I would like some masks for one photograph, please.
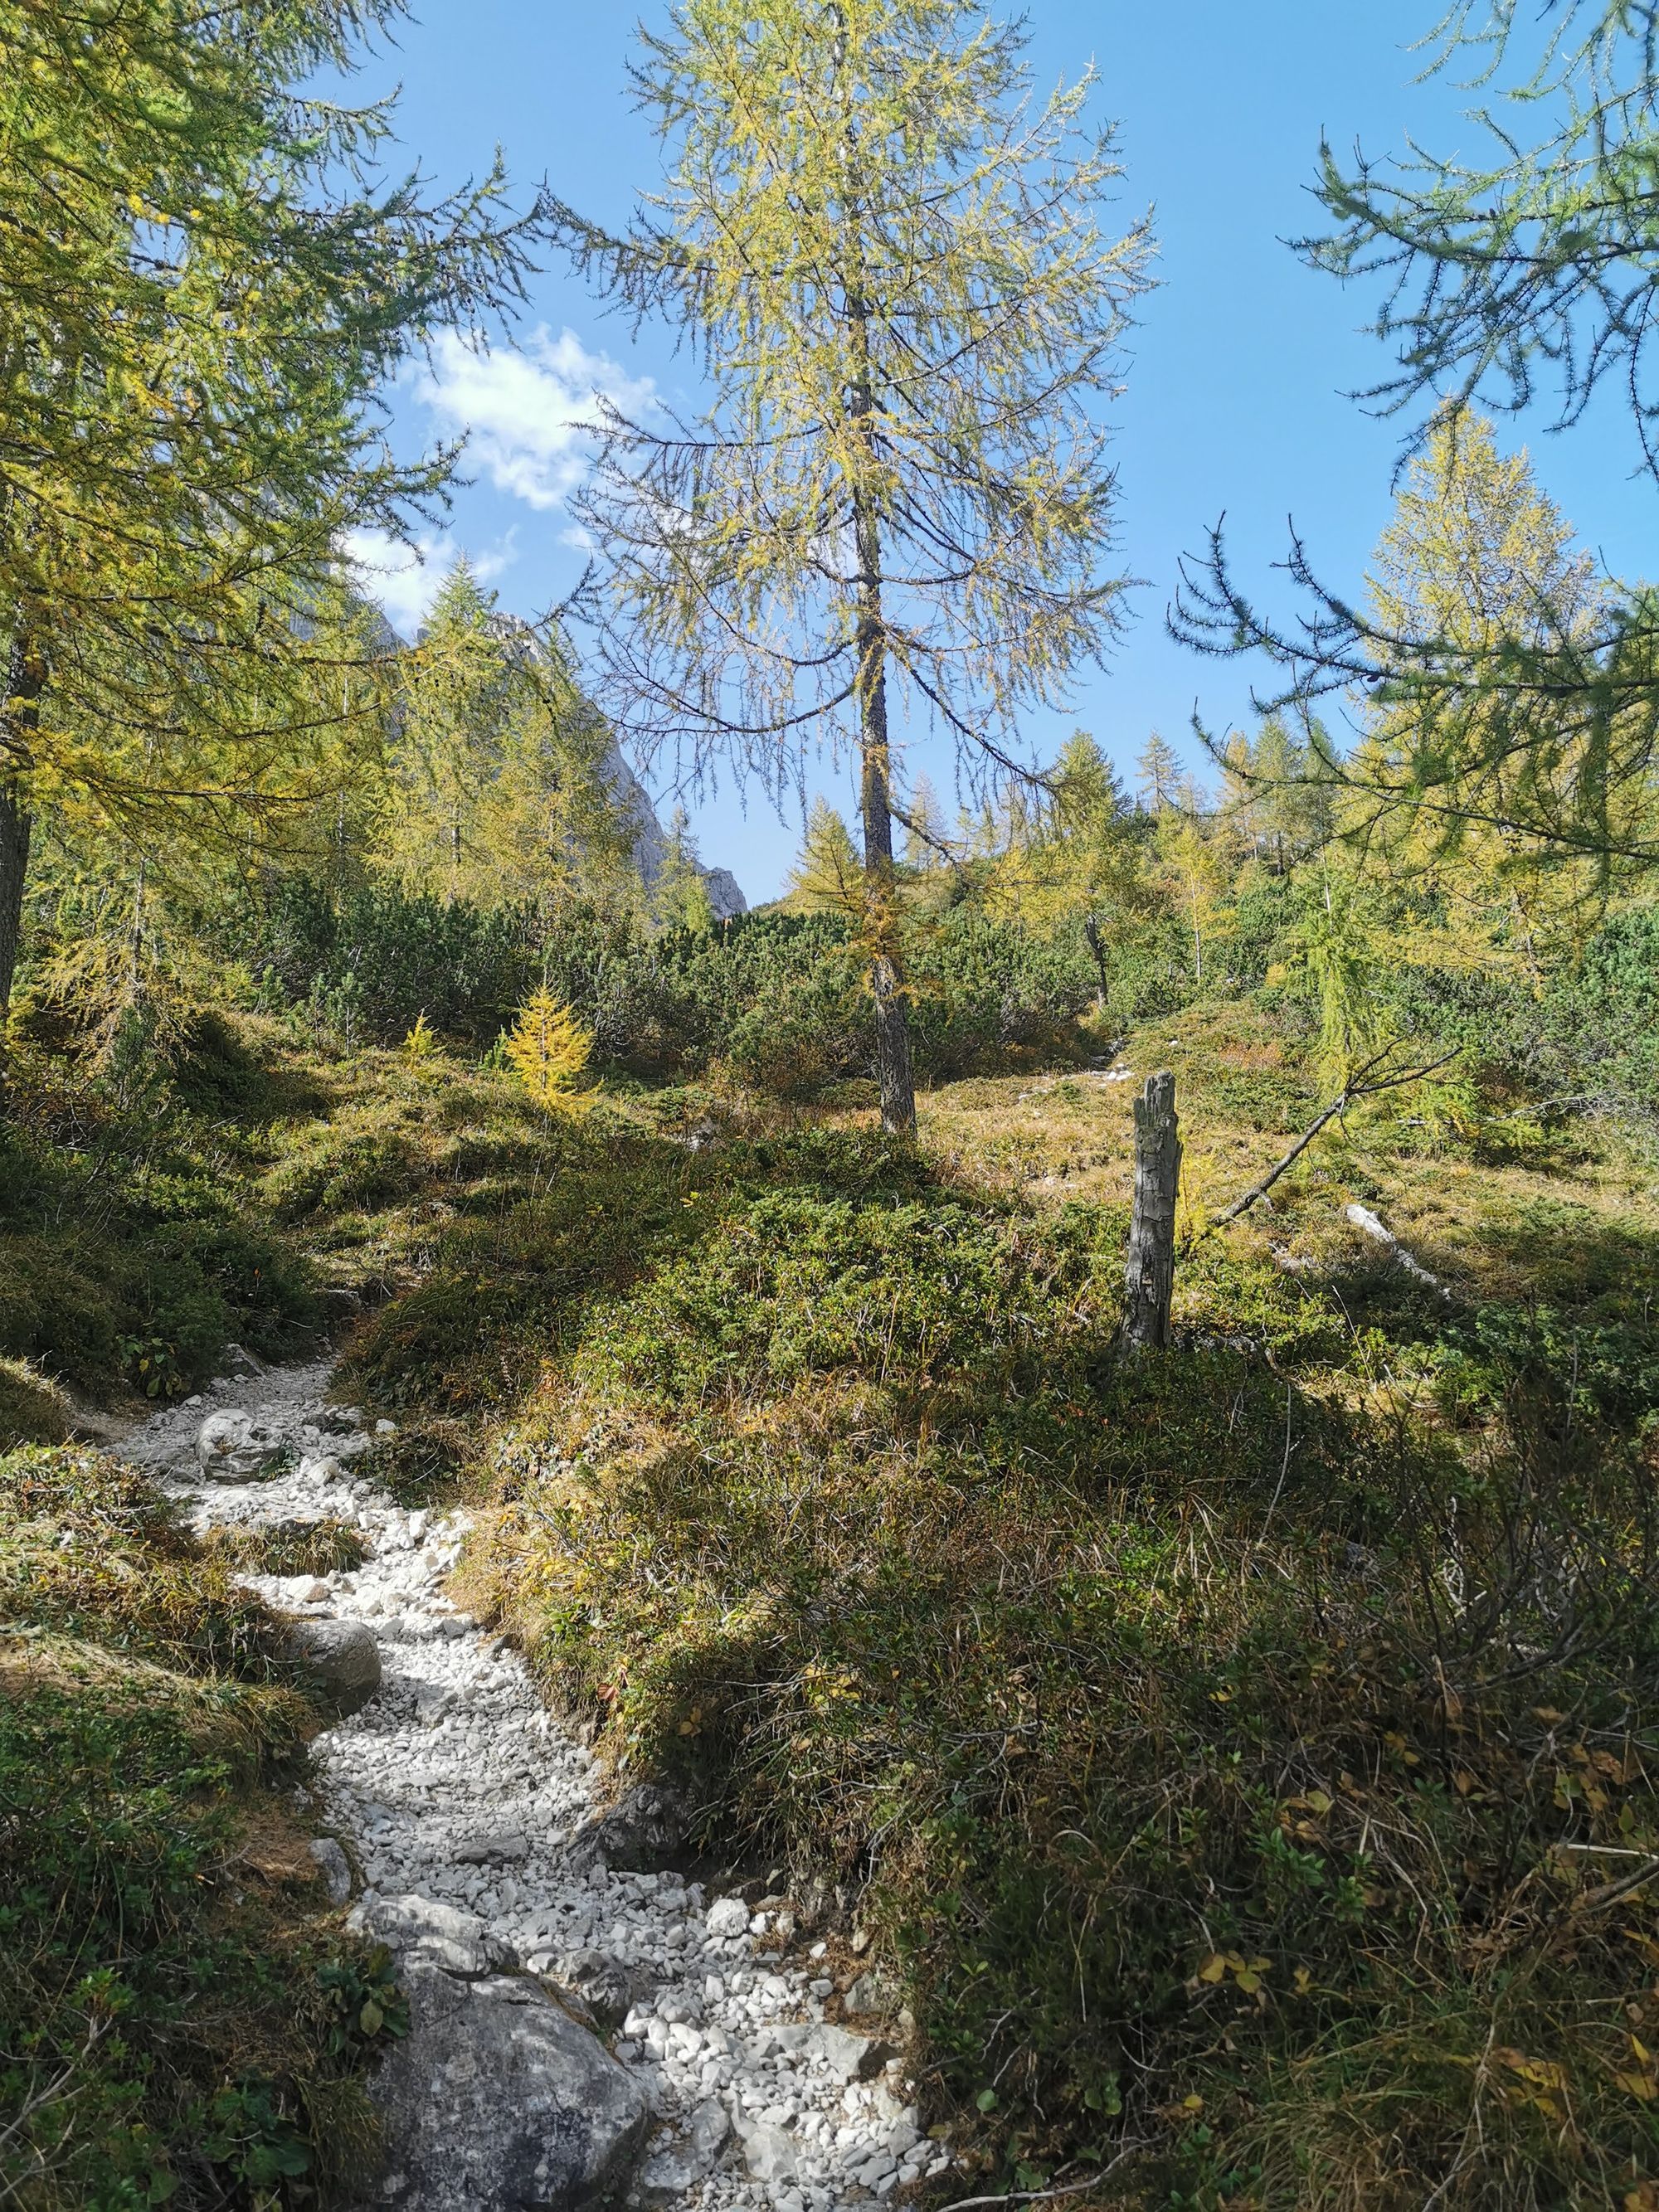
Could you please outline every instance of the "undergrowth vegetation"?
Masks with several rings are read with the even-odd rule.
[[[859,1106],[791,1108],[731,1082],[644,1089],[614,1069],[592,1113],[550,1120],[506,1073],[384,1051],[317,1058],[256,1022],[177,1073],[221,1098],[169,1121],[205,1218],[282,1260],[203,1334],[278,1345],[307,1312],[349,1311],[345,1387],[399,1419],[374,1471],[409,1501],[465,1494],[480,1516],[463,1571],[467,1599],[520,1638],[551,1698],[582,1717],[619,1771],[671,1777],[696,1808],[697,1847],[721,1862],[834,1869],[911,2013],[928,2103],[992,2187],[1038,2188],[1102,2167],[1102,2203],[1232,2207],[1511,2206],[1633,2203],[1659,2171],[1659,1933],[1644,1884],[1659,1852],[1651,1443],[1659,1373],[1650,1321],[1659,1255],[1640,1160],[1610,1128],[1517,1117],[1509,1079],[1334,1130],[1243,1224],[1211,1234],[1207,1214],[1275,1158],[1318,1099],[1307,1036],[1267,989],[1255,1005],[1195,1004],[1134,1034],[1126,1057],[1177,1068],[1189,1152],[1175,1351],[1131,1363],[1116,1348],[1133,1084],[1085,1061],[1087,1030],[1050,1072],[967,1079],[929,1095],[918,1148],[882,1140]],[[104,2084],[63,2137],[65,2158],[167,2161],[185,2124],[283,2179],[288,2202],[330,2180],[296,2164],[356,2063],[297,1890],[220,1875],[246,1808],[305,1733],[234,1571],[326,1572],[356,1555],[347,1528],[184,1546],[141,1488],[80,1455],[19,1456],[0,1510],[13,1638],[6,1781],[23,1929],[88,1924],[65,1956],[46,1943],[6,2038],[30,2095],[72,2059]],[[42,1798],[143,1863],[143,1910],[124,1904],[119,2033],[82,1988],[116,1877],[80,1868]],[[176,1953],[228,1945],[238,2073],[179,1991]],[[112,1164],[106,1253],[148,1251],[143,1172]],[[142,1099],[88,1121],[88,1179],[146,1124]],[[1433,1275],[1425,1283],[1343,1218],[1350,1199],[1380,1210]],[[68,1404],[39,1365],[17,1365],[46,1436]],[[64,1856],[72,1901],[49,1905],[35,1844]]]
[[[1484,1090],[1452,1115],[1361,1118],[1300,1162],[1266,1212],[1216,1236],[1205,1216],[1280,1152],[1316,1095],[1293,1028],[1248,1007],[1170,1015],[1130,1040],[1129,1058],[1181,1069],[1191,1169],[1175,1351],[1135,1364],[1115,1349],[1133,1086],[1085,1070],[969,1080],[932,1094],[915,1150],[880,1140],[858,1109],[794,1112],[719,1089],[611,1090],[588,1117],[548,1124],[505,1078],[369,1056],[339,1070],[334,1115],[295,1126],[262,1189],[321,1265],[384,1285],[348,1337],[346,1386],[400,1419],[377,1468],[407,1498],[466,1493],[480,1516],[463,1571],[467,1598],[521,1639],[551,1698],[588,1721],[620,1771],[672,1777],[696,1808],[699,1847],[725,1863],[830,1868],[862,1888],[861,1920],[911,2012],[928,2101],[992,2187],[1038,2188],[1103,2167],[1102,2203],[1231,2207],[1515,2207],[1623,2203],[1659,2176],[1659,1929],[1645,1887],[1659,1850],[1652,1779],[1659,1702],[1650,1439],[1659,1389],[1650,1316],[1659,1249],[1639,1161],[1596,1125],[1491,1141],[1508,1093]],[[1425,1283],[1343,1218],[1350,1199],[1379,1209],[1443,1284]]]
[[[903,1970],[948,2106],[981,2115],[987,2158],[1021,2186],[1042,2186],[1059,2163],[1139,2144],[1139,2179],[1176,2202],[1387,2203],[1435,2172],[1454,2203],[1542,2204],[1647,2172],[1654,2078],[1644,2052],[1659,1927],[1625,1877],[1654,1850],[1651,1471],[1637,1443],[1601,1426],[1547,1366],[1466,1350],[1457,1365],[1457,1441],[1412,1401],[1437,1397],[1433,1360],[1377,1338],[1340,1365],[1327,1316],[1275,1285],[1245,1286],[1272,1343],[1126,1367],[1113,1360],[1115,1222],[969,1208],[954,1192],[795,1190],[734,1207],[702,1250],[657,1267],[626,1303],[599,1304],[504,1446],[503,1505],[475,1552],[472,1589],[523,1633],[556,1694],[603,1717],[616,1756],[678,1776],[696,1797],[708,1837],[869,1879],[865,1911]],[[1224,1266],[1201,1289],[1212,1310],[1227,1303]]]
[[[234,1581],[228,1559],[196,1547],[149,1482],[84,1449],[31,1448],[0,1458],[0,2197],[46,2212],[125,2212],[144,2205],[276,2207],[337,2203],[373,2158],[375,2134],[362,2080],[375,2049],[407,2021],[386,1959],[343,1940],[284,1794],[315,1719],[276,1662],[271,1616]]]
[[[9,1115],[0,1126],[0,1346],[55,1382],[97,1398],[125,1386],[143,1396],[166,1398],[198,1386],[231,1340],[266,1356],[294,1348],[323,1318],[313,1269],[264,1208],[247,1203],[262,1145],[295,1111],[314,1110],[325,1093],[265,1036],[239,1036],[226,1022],[205,1017],[174,1062],[141,1084],[96,1083],[46,1053],[16,1055],[9,1089]],[[0,1383],[0,1411],[14,1410],[13,1435],[46,1441],[52,1433],[50,1409],[12,1401],[30,1397],[26,1374]]]

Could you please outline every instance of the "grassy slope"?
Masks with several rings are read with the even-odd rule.
[[[1437,1139],[1399,1121],[1335,1139],[1279,1192],[1272,1214],[1199,1244],[1182,1273],[1181,1352],[1128,1370],[1113,1357],[1131,1088],[1079,1076],[958,1084],[928,1098],[915,1157],[884,1148],[860,1116],[732,1113],[694,1150],[710,1101],[672,1092],[620,1097],[586,1126],[545,1131],[493,1079],[382,1080],[277,1170],[283,1207],[342,1259],[373,1254],[399,1288],[356,1336],[356,1385],[410,1415],[390,1474],[410,1484],[456,1473],[490,1501],[468,1566],[474,1595],[524,1639],[552,1695],[594,1721],[616,1760],[685,1780],[714,1848],[837,1869],[866,1882],[866,1924],[910,1998],[938,2111],[969,2116],[988,2174],[1030,2185],[1133,2143],[1110,2201],[1241,2206],[1449,2205],[1606,2204],[1659,2177],[1648,2046],[1659,1931],[1644,1892],[1606,1888],[1659,1841],[1650,1785],[1655,1666],[1646,1421],[1659,1392],[1647,1316],[1656,1222],[1639,1175],[1612,1139]],[[1308,1082],[1266,1017],[1236,1012],[1161,1023],[1126,1058],[1181,1068],[1194,1186],[1213,1200],[1240,1187],[1309,1116]],[[1348,1197],[1372,1203],[1455,1287],[1449,1302],[1414,1286],[1341,1219]]]
[[[51,1442],[65,1426],[64,1389],[98,1402],[188,1391],[211,1374],[228,1340],[274,1356],[296,1345],[324,1319],[315,1273],[258,1201],[258,1183],[295,1117],[313,1115],[331,1093],[325,1074],[295,1063],[269,1024],[247,1024],[244,1035],[207,1016],[177,1079],[118,1103],[96,1086],[71,1079],[51,1054],[24,1054],[11,1071],[9,1117],[0,1129],[0,1423],[12,1437]]]
[[[707,1095],[623,1093],[585,1126],[545,1128],[499,1079],[413,1071],[383,1055],[328,1073],[332,1111],[251,1147],[248,1190],[325,1273],[389,1291],[354,1335],[355,1389],[408,1417],[383,1471],[410,1489],[462,1482],[488,1505],[469,1565],[476,1594],[523,1638],[552,1694],[594,1722],[614,1759],[685,1778],[714,1848],[838,1868],[866,1882],[866,1924],[909,1996],[938,2112],[968,2115],[988,2175],[1027,2185],[1133,2144],[1102,2197],[1146,2204],[1420,2205],[1607,2204],[1659,2178],[1650,2033],[1659,1931],[1644,1892],[1607,1889],[1659,1841],[1650,1783],[1655,1677],[1646,1422],[1659,1390],[1648,1318],[1656,1220],[1640,1176],[1610,1137],[1549,1135],[1519,1121],[1444,1140],[1397,1121],[1334,1139],[1276,1194],[1273,1212],[1199,1243],[1182,1277],[1185,1349],[1127,1370],[1113,1358],[1132,1088],[1080,1076],[966,1082],[928,1097],[915,1157],[884,1147],[862,1116],[726,1110]],[[1308,1079],[1265,1013],[1180,1016],[1131,1041],[1127,1064],[1178,1067],[1194,1189],[1212,1202],[1240,1188],[1309,1117]],[[1370,1203],[1455,1289],[1449,1303],[1411,1285],[1341,1219],[1348,1197]]]
[[[315,1717],[272,1663],[270,1618],[232,1582],[228,1567],[184,1537],[150,1484],[86,1450],[25,1448],[0,1459],[0,2197],[49,2212],[114,2212],[162,2202],[198,2208],[331,2203],[360,2170],[374,2138],[360,2078],[387,2021],[363,2009],[374,1996],[398,2024],[383,1960],[343,1942],[286,1795]]]
[[[361,2077],[376,2045],[365,2018],[383,2035],[399,2018],[380,1962],[343,1938],[289,1801],[316,1717],[270,1662],[269,1617],[231,1581],[237,1547],[193,1545],[148,1484],[65,1437],[90,1401],[121,1417],[204,1379],[233,1336],[270,1355],[314,1340],[328,1270],[307,1261],[261,1191],[295,1115],[309,1120],[330,1095],[328,1071],[301,1066],[255,1024],[242,1036],[208,1024],[175,1089],[117,1105],[26,1059],[14,1082],[15,1118],[0,1139],[0,2200],[52,2212],[123,2212],[139,2204],[300,2207],[336,2201],[373,2142]]]

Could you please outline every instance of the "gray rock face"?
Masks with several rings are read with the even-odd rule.
[[[899,1987],[890,1976],[877,1969],[867,1969],[845,1990],[843,2002],[846,2013],[856,2015],[885,2015],[896,2009],[900,1994]]]
[[[827,2022],[812,2026],[805,2042],[808,2049],[821,2057],[835,2076],[847,2081],[872,2078],[890,2054],[887,2046],[873,2043],[872,2039]]]
[[[380,1686],[382,1670],[379,1645],[374,1632],[362,1624],[334,1619],[305,1619],[289,1623],[284,1638],[285,1655],[301,1669],[307,1686],[320,1701],[339,1714],[348,1714],[360,1710]]]
[[[519,1831],[483,1831],[457,1844],[453,1856],[458,1863],[479,1865],[520,1862],[530,1856],[531,1846],[529,1837]]]
[[[705,867],[703,873],[712,913],[718,921],[748,911],[747,901],[731,871],[723,867]]]
[[[585,1869],[600,1863],[636,1872],[651,1871],[672,1860],[684,1844],[687,1828],[685,1808],[672,1793],[653,1784],[641,1784],[628,1791],[611,1808],[581,1828],[572,1840],[568,1861],[573,1867]]]
[[[375,2202],[405,2212],[572,2212],[622,2187],[637,2159],[650,2120],[645,2087],[534,1982],[514,1975],[464,1979],[449,1973],[423,1948],[404,1956],[399,1971],[414,2014],[411,2032],[392,2052],[372,2087],[396,2161],[382,2178]]]
[[[229,1482],[246,1482],[275,1471],[285,1455],[285,1444],[281,1434],[259,1424],[249,1413],[232,1407],[208,1415],[198,1431],[195,1447],[198,1463],[203,1474],[210,1479]]]
[[[513,1970],[518,1962],[510,1949],[489,1932],[482,1917],[413,1893],[375,1901],[373,1911],[364,1910],[364,1922],[398,1951],[413,1950],[457,1978],[474,1978]]]
[[[736,2126],[748,2169],[752,2179],[763,2184],[792,2182],[799,2171],[799,2149],[795,2141],[781,2127],[744,2115],[738,2118]]]

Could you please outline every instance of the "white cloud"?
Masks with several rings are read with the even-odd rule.
[[[412,544],[405,544],[375,529],[348,532],[340,542],[340,550],[356,573],[361,587],[379,604],[393,628],[406,638],[412,638],[423,624],[440,588],[463,550],[451,534],[419,534]],[[485,585],[501,574],[517,556],[511,532],[492,550],[468,556],[475,577]]]
[[[608,356],[590,352],[568,328],[555,337],[544,325],[533,332],[523,349],[478,350],[459,331],[440,332],[430,366],[413,373],[414,392],[448,429],[469,433],[468,459],[481,463],[495,486],[541,511],[560,507],[580,482],[590,465],[599,411],[595,395],[602,395],[626,414],[636,415],[653,408],[656,391],[652,380],[632,378]]]

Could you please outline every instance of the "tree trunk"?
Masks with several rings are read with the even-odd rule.
[[[1170,1337],[1170,1318],[1175,1273],[1175,1225],[1182,1152],[1173,1074],[1166,1072],[1148,1077],[1142,1096],[1134,1105],[1135,1155],[1133,1213],[1126,1277],[1127,1297],[1124,1340],[1136,1351],[1167,1346]]]
[[[861,702],[861,810],[864,847],[865,925],[871,961],[871,982],[875,1010],[876,1063],[884,1129],[891,1134],[914,1135],[916,1125],[914,1084],[897,929],[897,888],[893,860],[889,751],[886,740],[884,680],[880,675]]]
[[[1083,927],[1085,936],[1095,960],[1100,976],[1099,1009],[1103,1013],[1106,1009],[1109,996],[1109,978],[1103,935],[1097,918],[1092,913],[1085,916]]]
[[[859,598],[857,635],[864,875],[864,921],[875,1012],[876,1066],[884,1131],[914,1137],[917,1123],[899,933],[898,895],[893,854],[890,754],[888,732],[880,526],[872,492],[862,483],[854,487],[853,502]],[[848,299],[861,374],[853,394],[853,416],[866,448],[872,449],[874,413],[866,338],[868,309],[861,295],[854,289]]]
[[[5,1028],[20,950],[22,914],[33,821],[25,799],[24,774],[33,763],[33,744],[46,673],[44,661],[26,635],[14,641],[10,654],[3,713],[3,745],[0,747],[0,1077],[3,1077]]]

